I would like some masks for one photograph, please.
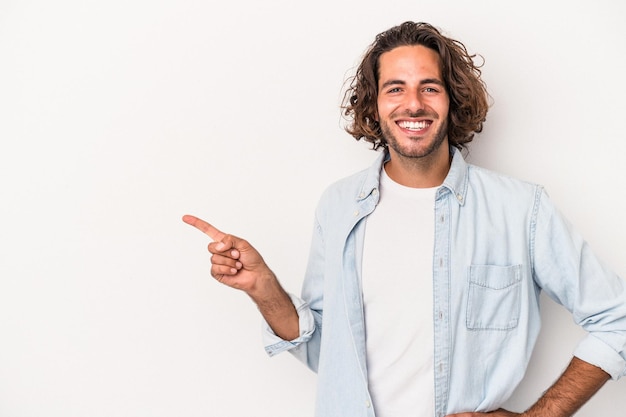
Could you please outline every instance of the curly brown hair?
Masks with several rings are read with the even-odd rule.
[[[373,144],[373,149],[388,146],[377,120],[377,104],[379,69],[379,59],[382,54],[400,46],[422,45],[431,49],[438,53],[441,59],[443,80],[450,99],[450,107],[448,117],[448,140],[451,145],[461,149],[473,139],[475,133],[481,132],[489,106],[487,89],[481,78],[481,66],[474,63],[475,55],[470,55],[462,43],[443,35],[438,29],[427,23],[406,22],[377,35],[375,39],[366,52],[354,76],[348,80],[349,86],[345,93],[342,106],[343,114],[348,120],[345,130],[357,140],[363,139]]]

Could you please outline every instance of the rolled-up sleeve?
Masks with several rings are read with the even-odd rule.
[[[534,270],[536,283],[553,299],[568,309],[572,314],[573,318],[588,334],[580,343],[574,352],[575,356],[602,369],[616,379],[626,375],[626,286],[624,280],[611,270],[593,253],[588,244],[572,227],[557,210],[543,191],[538,206],[534,239]]]
[[[292,302],[296,309],[299,319],[299,336],[295,339],[288,341],[283,339],[276,335],[269,325],[265,320],[262,321],[263,343],[265,350],[269,356],[273,356],[285,351],[292,349],[310,340],[315,330],[315,321],[312,313],[307,303],[295,295],[289,294]]]

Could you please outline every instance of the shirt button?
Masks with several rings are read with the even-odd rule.
[[[367,408],[370,408],[371,406],[371,404],[369,400],[366,400],[365,404]]]
[[[359,215],[359,211],[358,210],[354,212],[354,216],[357,217]]]
[[[461,202],[463,201],[463,196],[461,194],[457,194],[457,196],[456,196],[458,201]]]

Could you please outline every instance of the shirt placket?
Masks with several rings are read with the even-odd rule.
[[[439,191],[435,203],[435,241],[433,255],[433,304],[434,338],[434,359],[435,417],[445,417],[449,390],[450,353],[450,323],[449,319],[450,313],[450,269],[449,264],[450,242],[450,191],[443,186]]]

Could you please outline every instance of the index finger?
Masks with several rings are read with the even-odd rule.
[[[182,219],[184,222],[196,228],[204,233],[210,237],[215,241],[221,241],[225,235],[225,234],[210,224],[203,220],[191,215],[184,215]]]

